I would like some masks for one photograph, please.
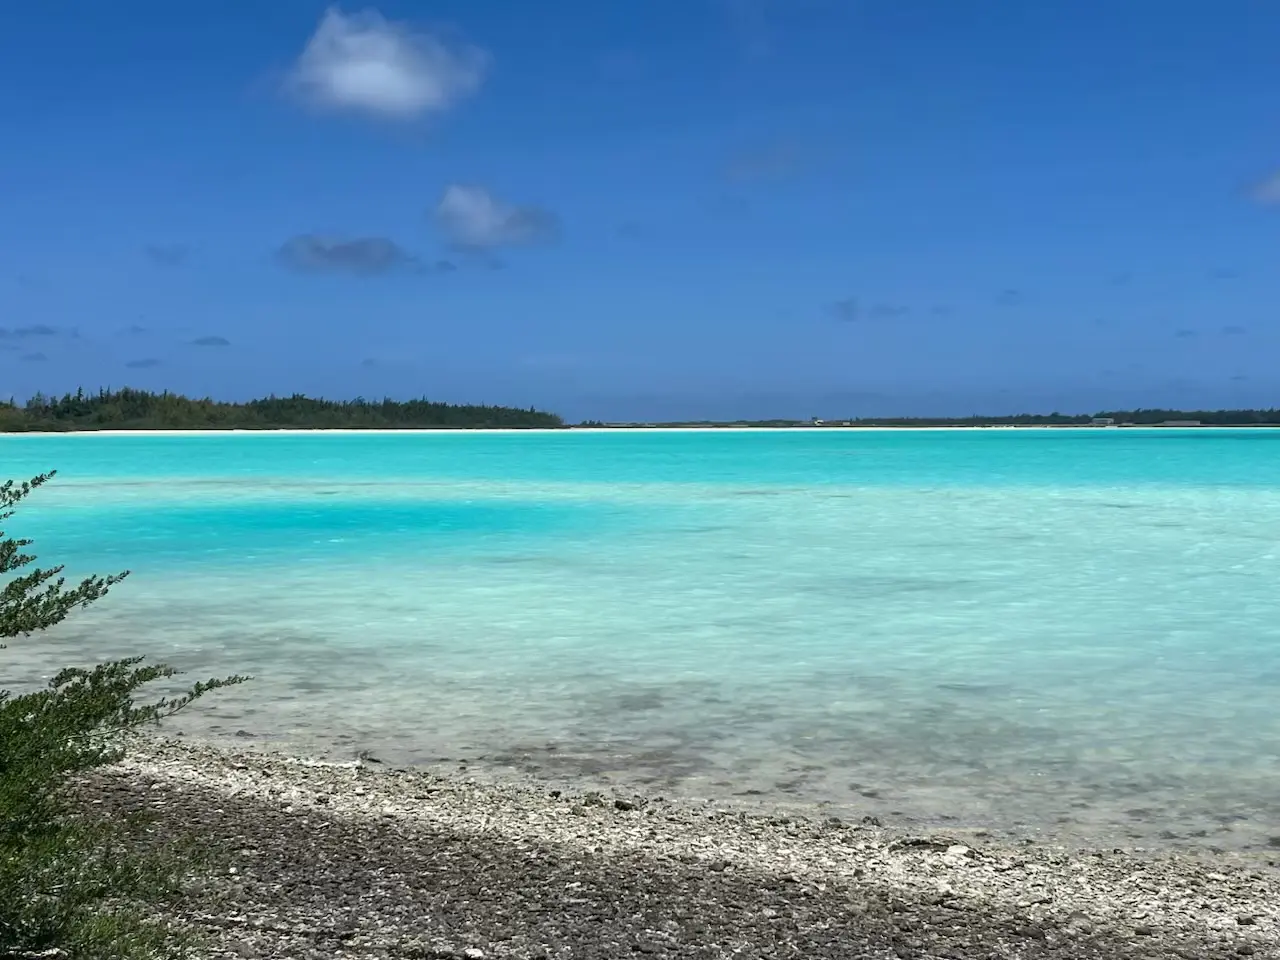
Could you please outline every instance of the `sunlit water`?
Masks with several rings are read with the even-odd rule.
[[[134,571],[109,598],[45,638],[20,641],[0,655],[4,682],[24,686],[63,664],[134,652],[165,659],[202,677],[233,671],[253,673],[253,684],[211,697],[182,723],[191,734],[350,756],[367,749],[390,763],[462,763],[472,774],[533,773],[545,779],[881,818],[1085,839],[1262,848],[1280,845],[1280,434],[1263,431],[1026,431],[958,432],[845,431],[0,437],[0,477],[61,473],[8,523],[9,533],[33,536],[45,562],[67,562],[70,573]]]

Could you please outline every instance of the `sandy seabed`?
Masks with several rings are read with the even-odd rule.
[[[660,957],[721,958],[1177,958],[1280,957],[1280,855],[1145,854],[1136,850],[1071,851],[1046,845],[896,831],[873,823],[748,814],[654,797],[573,794],[528,782],[493,783],[383,767],[373,762],[330,763],[149,738],[88,785],[90,799],[103,810],[147,810],[159,835],[196,835],[219,851],[220,865],[174,919],[207,935],[209,958],[569,958]]]

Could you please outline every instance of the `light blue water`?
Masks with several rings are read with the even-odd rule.
[[[43,640],[25,640],[0,655],[5,680],[26,684],[63,663],[135,652],[166,659],[203,676],[234,670],[254,673],[255,684],[219,695],[183,722],[192,733],[347,754],[367,748],[391,762],[466,762],[473,773],[508,771],[778,806],[822,804],[833,813],[1082,837],[1261,848],[1280,833],[1280,434],[1264,431],[1018,431],[962,432],[737,432],[0,437],[0,476],[20,478],[55,467],[61,476],[9,522],[9,533],[35,536],[40,557],[79,572],[135,571],[112,596]]]

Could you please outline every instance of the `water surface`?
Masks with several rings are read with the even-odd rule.
[[[55,467],[60,474],[9,522],[10,532],[35,537],[43,560],[68,563],[70,573],[134,571],[112,596],[44,639],[21,641],[2,654],[5,679],[27,684],[65,662],[142,652],[207,676],[232,670],[254,673],[254,684],[220,694],[183,722],[193,734],[351,755],[367,748],[389,762],[446,763],[483,775],[511,771],[721,800],[1076,838],[1263,848],[1280,834],[1280,432],[1195,430],[793,431],[736,432],[95,435],[0,437],[0,476],[22,477]]]

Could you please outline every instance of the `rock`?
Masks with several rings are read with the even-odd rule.
[[[625,812],[629,811],[633,811],[637,809],[637,804],[632,801],[623,799],[615,799],[614,806],[616,810]]]
[[[485,954],[483,950],[475,947],[468,947],[463,950],[463,956],[471,960],[483,960]]]

